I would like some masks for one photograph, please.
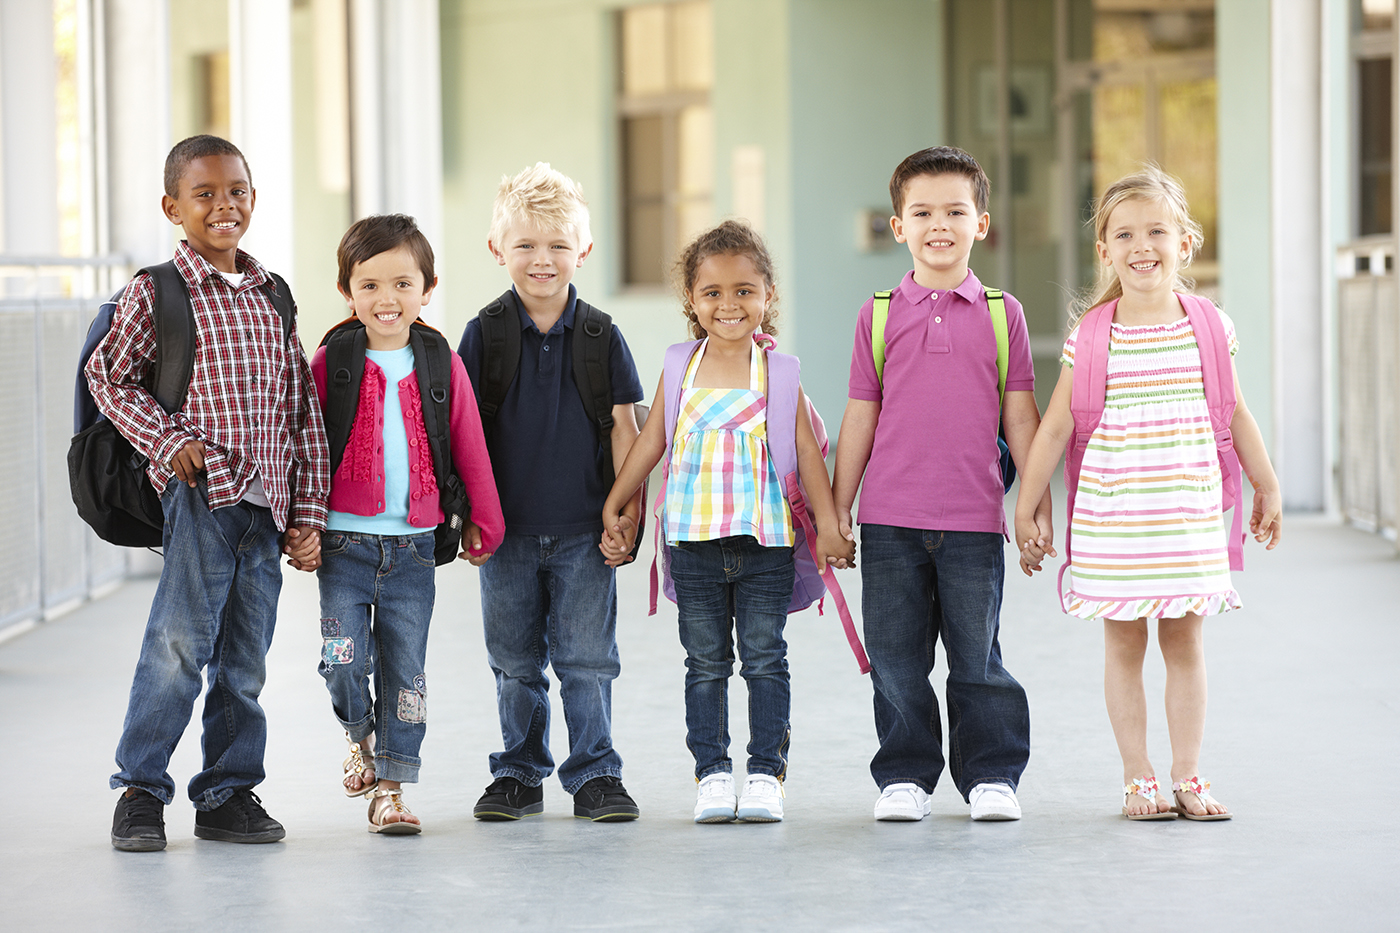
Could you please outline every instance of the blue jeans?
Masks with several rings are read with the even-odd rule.
[[[671,575],[675,587],[681,641],[687,652],[685,687],[687,744],[696,761],[696,779],[718,772],[730,772],[727,689],[734,662],[734,637],[737,632],[741,674],[748,686],[750,734],[746,773],[785,777],[790,736],[790,682],[783,634],[793,587],[795,570],[792,548],[764,547],[751,536],[733,536],[709,541],[681,542],[670,546]]]
[[[1024,690],[1002,665],[998,636],[1004,571],[1003,538],[996,533],[936,531],[867,524],[861,527],[864,634],[872,671],[875,725],[880,746],[870,765],[873,778],[882,789],[892,783],[911,782],[932,793],[944,764],[939,706],[929,678],[933,668],[935,641],[941,637],[949,669],[946,686],[949,772],[964,799],[979,782],[1000,782],[1016,788],[1029,756],[1029,712]]]
[[[559,536],[510,534],[481,569],[481,597],[488,660],[496,676],[498,705],[504,749],[489,756],[492,777],[513,777],[530,786],[538,786],[554,769],[548,743],[550,706],[546,670],[551,664],[560,684],[560,695],[569,736],[570,754],[558,770],[565,791],[574,795],[587,781],[604,776],[621,777],[622,760],[611,744],[611,685],[621,669],[615,635],[617,606],[614,571],[604,563],[596,533]]]
[[[375,770],[377,777],[390,781],[416,783],[421,762],[419,754],[426,729],[426,682],[424,670],[428,634],[435,596],[434,535],[388,536],[329,530],[322,540],[323,565],[318,571],[321,606],[322,657],[318,669],[327,684],[336,718],[356,743],[375,733]],[[374,681],[373,698],[370,691],[371,676]]]
[[[211,512],[207,505],[207,488],[202,479],[196,489],[173,479],[162,494],[164,567],[152,605],[132,685],[123,731],[116,753],[117,772],[111,777],[111,787],[131,786],[146,790],[168,805],[173,801],[175,786],[167,770],[169,760],[190,719],[206,667],[209,685],[203,709],[203,770],[191,779],[188,792],[197,809],[212,810],[223,804],[237,788],[256,786],[263,780],[266,721],[258,700],[265,678],[265,658],[273,636],[282,577],[279,534],[268,509],[241,503]]]

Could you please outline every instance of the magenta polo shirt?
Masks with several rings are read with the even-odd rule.
[[[886,354],[883,389],[874,367],[871,343],[872,299],[859,311],[850,373],[849,398],[881,403],[880,415],[860,494],[858,522],[928,530],[996,532],[1007,535],[997,441],[1000,414],[995,337],[982,285],[971,271],[955,290],[930,290],[915,283],[912,270],[892,293],[885,332]],[[1033,391],[1034,375],[1027,329],[1020,303],[1008,293],[1005,298],[1010,346],[1006,391]]]

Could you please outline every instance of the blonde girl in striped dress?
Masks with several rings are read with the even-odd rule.
[[[677,264],[686,315],[697,343],[680,386],[667,386],[664,371],[649,418],[630,450],[604,508],[603,553],[614,563],[630,551],[635,523],[620,514],[659,460],[670,450],[662,523],[675,590],[681,640],[687,652],[685,688],[687,744],[694,756],[697,786],[696,823],[781,821],[789,737],[790,692],[784,629],[794,585],[793,518],[768,450],[767,401],[768,350],[772,347],[775,290],[772,260],[757,234],[740,222],[727,221],[689,244]],[[817,565],[844,567],[854,561],[854,542],[840,536],[826,466],[799,388],[796,419],[797,470],[817,525]],[[727,683],[732,673],[736,635],[742,677],[748,686],[750,738],[744,790],[736,795],[729,750]],[[670,393],[680,392],[675,434],[668,439],[662,416]]]
[[[1069,528],[1074,544],[1062,600],[1066,614],[1103,621],[1105,636],[1105,697],[1124,768],[1124,816],[1130,819],[1230,819],[1230,811],[1211,796],[1198,774],[1207,695],[1202,619],[1242,605],[1231,581],[1222,503],[1222,481],[1202,378],[1202,362],[1193,330],[1177,293],[1190,290],[1180,273],[1201,248],[1202,229],[1190,216],[1183,189],[1177,180],[1152,166],[1115,182],[1097,203],[1094,220],[1102,280],[1080,312],[1117,300],[1111,324],[1103,417],[1085,451]],[[1023,571],[1029,576],[1054,549],[1036,530],[1033,512],[1075,428],[1070,408],[1078,327],[1065,342],[1060,377],[1022,474],[1016,512],[1016,533]],[[1237,403],[1231,426],[1235,449],[1254,490],[1250,532],[1270,550],[1280,542],[1280,489],[1261,435],[1235,380]],[[1172,753],[1171,800],[1160,789],[1148,755],[1143,664],[1149,641],[1148,619],[1154,619],[1167,673],[1165,703]],[[1232,357],[1237,349],[1233,324],[1220,312]]]

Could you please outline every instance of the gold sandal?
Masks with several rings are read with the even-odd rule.
[[[1157,779],[1150,775],[1143,777],[1135,778],[1123,788],[1124,796],[1123,816],[1129,820],[1140,821],[1175,819],[1177,814],[1172,810],[1163,811],[1155,810],[1151,812],[1136,814],[1131,814],[1127,806],[1127,801],[1130,796],[1137,795],[1145,798],[1152,803],[1155,808],[1159,799],[1159,789]]]
[[[373,755],[366,739],[363,743],[352,740],[346,732],[346,738],[349,745],[349,754],[343,763],[343,779],[342,784],[345,795],[350,798],[366,796],[376,788],[378,782],[377,773],[374,780],[365,783],[364,771],[374,772]],[[358,776],[362,783],[360,789],[352,789],[347,782],[352,774]]]
[[[376,788],[368,794],[370,798],[368,821],[368,832],[375,833],[397,835],[419,834],[422,828],[420,823],[413,823],[403,820],[403,815],[411,815],[411,811],[402,803],[401,788]],[[385,817],[391,812],[398,814],[400,819],[390,822],[385,822]]]

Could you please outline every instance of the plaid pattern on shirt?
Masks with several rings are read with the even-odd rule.
[[[196,321],[197,343],[191,380],[184,408],[175,414],[166,414],[147,389],[156,349],[153,315],[154,288],[149,276],[138,275],[124,292],[111,329],[89,359],[86,372],[96,404],[138,451],[150,457],[148,476],[158,492],[172,479],[171,458],[190,440],[204,442],[210,509],[238,503],[258,474],[279,530],[297,524],[324,530],[329,486],[329,460],[322,419],[309,366],[293,322],[290,343],[284,344],[281,318],[262,287],[271,279],[264,267],[240,249],[235,262],[245,278],[235,290],[212,265],[182,241],[175,251],[175,263],[187,285]]]

